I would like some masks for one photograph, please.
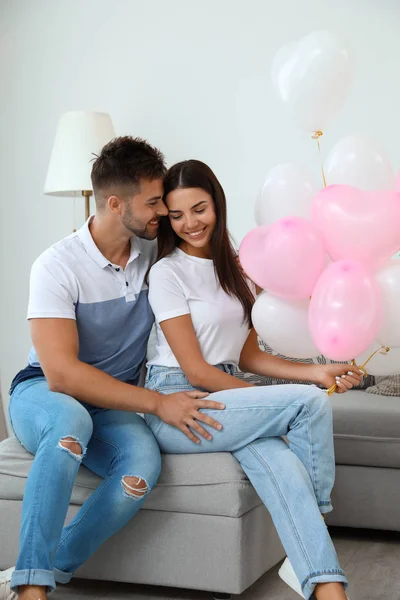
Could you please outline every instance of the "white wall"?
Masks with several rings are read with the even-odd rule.
[[[228,196],[231,230],[238,240],[254,225],[252,212],[255,195],[268,168],[287,159],[301,161],[312,167],[319,178],[319,163],[314,141],[294,126],[273,94],[269,76],[272,58],[281,45],[317,29],[328,29],[344,35],[352,42],[358,60],[358,77],[346,106],[322,141],[324,154],[336,140],[348,133],[363,132],[375,136],[387,149],[396,167],[400,165],[399,109],[400,3],[396,0],[151,0],[0,0],[0,289],[0,369],[4,397],[14,373],[25,364],[30,343],[25,317],[30,266],[37,255],[54,241],[70,233],[73,227],[73,200],[44,197],[42,189],[59,114],[67,110],[92,109],[111,113],[117,133],[144,136],[164,151],[169,163],[194,156],[209,163],[222,181]],[[83,218],[83,205],[80,201],[79,224]]]

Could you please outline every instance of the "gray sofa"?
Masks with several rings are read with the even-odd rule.
[[[229,594],[239,594],[285,556],[269,515],[236,461],[228,452],[209,455],[164,455],[163,471],[157,487],[151,492],[143,508],[131,523],[105,544],[77,573],[77,577],[207,590]],[[329,515],[328,524],[344,526],[400,531],[400,398],[374,395],[355,390],[346,394],[333,396],[337,475],[333,496],[334,512]],[[19,527],[22,500],[26,478],[33,459],[12,437],[0,443],[0,569],[14,564],[17,556]],[[69,520],[99,482],[99,478],[82,467],[78,475],[68,514]]]

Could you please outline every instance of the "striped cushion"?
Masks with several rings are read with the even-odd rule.
[[[397,375],[376,377],[375,380],[376,384],[368,388],[367,393],[371,394],[375,394],[387,396],[400,396],[400,374]]]

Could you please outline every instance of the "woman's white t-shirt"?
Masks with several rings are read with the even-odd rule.
[[[156,325],[156,346],[154,354],[147,364],[171,367],[180,367],[160,327],[160,322],[180,316],[190,314],[198,342],[204,359],[211,365],[224,364],[238,365],[240,354],[249,333],[249,325],[244,319],[244,310],[239,300],[227,294],[221,287],[215,272],[213,260],[190,256],[177,247],[169,256],[159,261],[151,268],[149,278],[149,301],[155,317]]]

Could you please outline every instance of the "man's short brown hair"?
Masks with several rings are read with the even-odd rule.
[[[118,195],[123,191],[127,194],[135,193],[138,188],[141,179],[154,180],[163,178],[166,172],[166,166],[163,154],[156,148],[152,146],[142,139],[129,136],[115,138],[103,147],[99,156],[96,156],[92,167],[91,178],[97,205],[102,206],[107,198],[114,194]]]

